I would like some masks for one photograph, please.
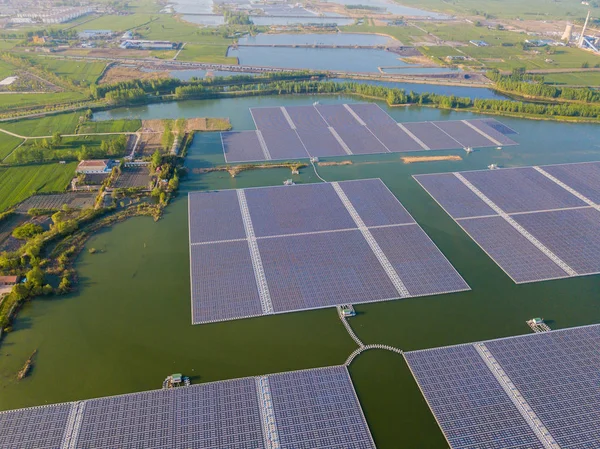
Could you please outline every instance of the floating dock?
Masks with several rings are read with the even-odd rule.
[[[531,319],[526,322],[531,329],[535,332],[538,333],[547,332],[551,331],[550,327],[546,324],[542,318],[533,318]]]

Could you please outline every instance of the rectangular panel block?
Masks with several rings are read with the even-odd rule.
[[[410,215],[402,205],[381,180],[377,179],[368,179],[370,180],[349,181],[345,181],[338,183],[360,216],[367,227],[397,224],[416,223]]]
[[[405,358],[422,392],[446,437],[452,449],[499,449],[516,448],[543,449],[543,446],[503,389],[472,345],[461,345],[450,347],[404,353]]]
[[[515,215],[513,218],[535,237],[579,274],[592,274],[600,272],[600,212],[592,208],[587,209],[565,210],[549,212]]]
[[[561,448],[585,448],[596,449],[600,448],[600,391],[598,387],[600,380],[600,326],[596,325],[490,341],[485,344]]]
[[[495,140],[499,142],[503,145],[516,145],[517,143],[513,140],[507,137],[506,133],[499,131],[502,130],[509,129],[501,123],[495,120],[491,122],[487,120],[469,120],[469,123]],[[490,126],[491,123],[495,126]]]
[[[582,163],[544,166],[540,167],[545,171],[581,194],[596,204],[600,203],[600,162],[592,162],[588,163]]]
[[[174,389],[175,402],[174,419],[175,433],[177,437],[177,445],[172,447],[183,449],[261,449],[265,448],[261,424],[260,413],[254,378],[246,378],[227,381],[210,383],[184,388]]]
[[[464,177],[506,213],[524,212],[554,209],[569,207],[587,206],[584,202],[531,167],[481,171],[462,172]]]
[[[308,158],[309,156],[307,152],[295,131],[289,127],[286,129],[276,129],[270,128],[262,129],[261,132],[270,154],[273,160],[281,160],[299,158]]]
[[[567,277],[566,273],[547,256],[537,248],[505,220],[500,217],[461,220],[460,225],[501,268],[517,283],[529,282]]]
[[[387,126],[397,126],[397,122],[376,104],[372,103],[360,103],[356,104],[350,104],[349,106],[363,121],[368,127]]]
[[[195,245],[191,247],[192,315],[192,320],[194,324],[254,316],[262,314],[261,304],[247,240],[213,244]]]
[[[263,108],[251,108],[250,111],[254,120],[257,129],[262,131],[267,130],[290,130],[291,128],[280,107],[267,107]]]
[[[286,110],[298,130],[326,130],[328,126],[319,113],[313,106],[295,106],[286,108]]]
[[[516,131],[504,124],[495,119],[491,118],[487,118],[485,119],[481,119],[480,121],[496,130],[501,133],[505,135],[515,134],[519,134]]]
[[[235,190],[228,191],[210,192],[193,192],[188,195],[188,199],[190,236],[190,243],[196,243],[247,238],[246,237],[237,195]]]
[[[243,131],[239,132],[227,132],[221,133],[224,154],[226,162],[245,162],[266,160],[264,153],[257,135],[255,131]]]
[[[463,146],[448,135],[434,124],[430,122],[412,122],[410,123],[403,123],[403,125],[427,146],[432,150],[451,149],[461,148]]]
[[[5,449],[21,448],[26,449],[59,449],[66,429],[71,404],[56,404],[58,405],[36,407],[32,408],[0,412],[0,448]]]
[[[151,449],[160,449],[168,447],[176,447],[175,442],[173,425],[174,399],[173,391],[167,390],[160,390],[141,393],[90,400],[86,402],[78,440],[76,447],[83,449],[110,449],[115,448],[132,449],[141,447]]]
[[[462,218],[479,216],[494,215],[497,213],[492,209],[452,173],[440,173],[442,174],[422,175],[415,175],[414,178],[440,205],[450,216],[457,219]]]
[[[388,151],[380,141],[365,127],[361,125],[357,125],[352,128],[334,128],[344,142],[349,148],[353,154],[366,154],[387,153]]]
[[[350,129],[362,126],[342,104],[334,104],[332,105],[316,105],[315,107],[327,123],[330,126],[334,128],[338,131],[342,129]]]
[[[451,136],[455,140],[460,143],[464,147],[486,147],[495,146],[495,144],[478,132],[461,121],[451,120],[453,121],[443,121],[435,122],[435,125]]]
[[[256,237],[270,236],[342,229],[357,228],[354,222],[330,184],[323,183],[285,187],[246,189],[245,193]]]
[[[346,368],[341,366],[328,368],[271,375],[269,379],[281,449],[304,449],[327,448],[362,449],[374,449],[375,447]]]
[[[349,303],[359,303],[398,298],[398,293],[361,233],[357,230],[320,234],[262,239],[258,243],[274,309],[277,312],[281,312],[325,307]]]
[[[466,283],[440,251],[419,226],[413,225],[409,226],[388,227],[371,229],[371,233],[408,290],[411,296],[421,296],[469,290],[469,286]]]
[[[332,156],[345,156],[347,153],[328,128],[317,128],[313,129],[298,129],[297,132],[308,153],[312,156],[323,157]]]

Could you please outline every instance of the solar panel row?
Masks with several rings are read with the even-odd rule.
[[[386,186],[378,179],[340,182],[339,187],[344,193],[350,206],[344,204],[331,184],[325,183],[282,187],[243,189],[248,214],[244,215],[252,234],[246,235],[235,191],[190,193],[190,219],[192,319],[195,324],[249,317],[265,314],[329,307],[346,303],[365,303],[399,298],[399,292],[395,286],[399,281],[409,287],[406,296],[418,296],[468,290],[468,286],[452,266]],[[352,208],[369,231],[369,241],[358,227],[347,208]],[[262,296],[269,296],[269,308],[262,307]]]
[[[81,402],[83,414],[73,447],[88,449],[178,448],[183,449],[266,449],[261,424],[257,388],[253,377],[194,386],[94,399]],[[375,447],[346,367],[341,366],[272,375],[268,376],[275,410],[275,418],[282,449],[293,448],[336,447],[370,449]],[[0,448],[55,449],[62,447],[67,426],[68,415],[74,403],[0,412]]]
[[[256,128],[261,131],[266,149],[261,146],[260,138],[255,131],[227,132],[222,134],[223,147],[227,162],[245,162],[269,159],[279,160],[293,158],[306,158],[310,156],[340,156],[348,154],[373,154],[378,153],[449,149],[465,147],[480,147],[500,145],[515,145],[514,141],[504,135],[501,131],[513,132],[492,119],[465,121],[406,123],[401,127],[376,104],[361,104],[345,105],[335,104],[309,106],[253,108],[251,112]]]
[[[600,162],[588,163],[464,172],[459,174],[486,198],[480,197],[454,174],[449,173],[415,176],[416,180],[442,207],[516,283],[528,282],[599,273],[600,269],[600,214],[595,205],[600,196]],[[506,214],[500,216],[486,203],[486,199]]]
[[[600,448],[600,393],[597,386],[600,381],[599,359],[600,347],[600,324],[583,327],[488,341],[484,344],[516,390],[505,390],[472,344],[404,353],[405,358],[430,407],[447,439],[452,449],[473,448],[527,448],[560,447],[564,449]],[[527,422],[511,400],[510,394],[522,397],[538,421]],[[537,437],[533,430],[541,425],[548,433],[547,441],[554,441],[557,446],[549,446],[543,433]]]

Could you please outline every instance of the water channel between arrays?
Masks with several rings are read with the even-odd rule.
[[[200,175],[191,172],[180,193],[159,222],[137,217],[92,237],[76,265],[81,279],[79,291],[62,298],[37,299],[22,309],[13,330],[0,344],[0,410],[159,388],[165,376],[177,371],[191,376],[193,383],[298,369],[341,364],[355,347],[333,308],[197,326],[191,326],[186,191],[277,185],[290,176],[289,170],[275,169],[244,172],[234,179],[223,173]],[[472,287],[470,292],[355,306],[359,315],[349,320],[364,343],[383,343],[410,350],[531,332],[524,321],[537,315],[546,318],[553,329],[600,322],[599,276],[592,276],[516,286],[412,179],[411,174],[484,168],[491,163],[509,166],[600,160],[600,132],[597,125],[559,123],[498,118],[519,132],[519,146],[499,150],[485,149],[466,155],[460,150],[429,153],[463,155],[463,161],[404,165],[398,154],[352,157],[353,165],[319,168],[320,173],[327,181],[379,177],[391,189]],[[383,351],[368,351],[357,358],[349,368],[378,448],[439,448],[448,447],[401,356]],[[353,97],[317,96],[286,96],[172,103],[98,113],[101,119],[134,116],[143,118],[209,116],[230,116],[235,129],[253,129],[249,107],[351,102],[361,101]],[[190,169],[224,163],[219,134],[197,134],[186,162]],[[385,108],[398,121],[465,119],[474,115],[428,108]],[[15,379],[17,371],[35,348],[39,349],[32,375],[19,383]],[[294,179],[297,183],[318,182],[312,170],[305,167]],[[101,251],[90,255],[91,247]]]

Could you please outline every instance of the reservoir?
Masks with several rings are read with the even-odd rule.
[[[291,176],[287,169],[246,171],[232,179],[227,173],[195,174],[192,169],[224,163],[219,133],[196,134],[186,162],[190,171],[179,194],[158,223],[144,217],[132,219],[93,236],[78,260],[79,290],[67,296],[37,299],[25,306],[0,346],[0,410],[159,388],[166,374],[184,372],[195,383],[342,363],[355,347],[333,308],[197,326],[191,326],[186,191],[278,185]],[[320,167],[318,172],[329,181],[381,177],[473,289],[468,292],[355,306],[358,316],[349,319],[355,331],[365,343],[384,343],[408,350],[467,342],[532,332],[524,321],[540,315],[555,329],[600,321],[599,275],[516,286],[411,178],[418,173],[483,169],[493,162],[503,167],[600,160],[600,133],[597,125],[560,123],[496,117],[519,133],[515,138],[521,145],[500,150],[485,149],[466,154],[461,150],[430,153],[461,155],[464,160],[405,165],[398,154],[343,157],[337,160],[351,160],[353,165]],[[441,448],[448,447],[401,356],[383,351],[369,351],[357,358],[349,368],[377,446],[382,449],[409,448]],[[254,129],[249,107],[303,105],[365,101],[343,96],[281,96],[178,102],[113,110],[96,114],[97,119],[124,117],[163,118],[210,116],[231,118],[234,129]],[[390,108],[378,103],[398,121],[446,120],[479,117],[474,114],[415,107]],[[34,349],[39,351],[31,376],[17,383],[15,375]],[[304,168],[293,178],[296,183],[318,182],[312,169]]]

